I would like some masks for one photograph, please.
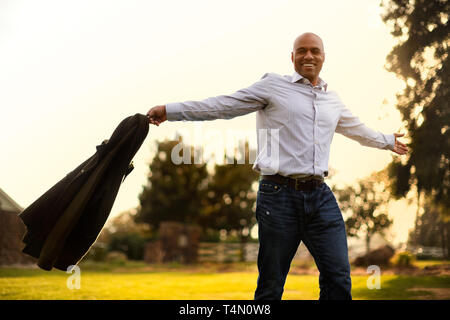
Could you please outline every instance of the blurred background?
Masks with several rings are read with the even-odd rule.
[[[330,176],[326,181],[333,189],[346,221],[350,258],[356,274],[372,263],[394,270],[438,275],[436,283],[445,290],[436,294],[449,298],[448,261],[450,253],[449,171],[448,22],[448,1],[365,0],[361,1],[200,1],[16,1],[0,0],[0,148],[0,265],[19,267],[34,262],[20,252],[23,227],[16,215],[96,151],[95,147],[110,136],[121,120],[136,113],[144,114],[153,106],[170,102],[204,99],[211,96],[230,93],[255,83],[267,72],[291,75],[294,71],[290,57],[294,38],[304,32],[314,32],[324,40],[326,58],[321,76],[343,101],[367,126],[384,133],[402,132],[411,152],[401,158],[390,151],[367,148],[340,135],[335,135],[330,154]],[[108,268],[129,266],[144,270],[158,266],[164,270],[188,265],[199,270],[248,270],[256,280],[257,224],[254,216],[258,176],[251,168],[256,146],[255,113],[233,119],[198,122],[165,122],[159,127],[151,126],[148,136],[133,160],[135,169],[122,184],[105,228],[83,261],[85,268]],[[201,163],[175,165],[171,160],[172,148],[178,144],[203,156]],[[293,274],[315,273],[314,261],[302,244],[294,260]],[[360,290],[361,298],[377,297]],[[7,274],[12,277],[21,273],[16,270]],[[7,297],[14,288],[2,292]],[[301,298],[294,293],[286,297]]]

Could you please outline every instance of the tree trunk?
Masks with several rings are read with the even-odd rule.
[[[247,241],[248,240],[248,236],[244,236],[242,231],[241,229],[239,233],[240,235],[240,262],[245,262],[245,258],[246,254],[245,250]]]
[[[422,192],[417,191],[417,206],[415,223],[414,230],[414,242],[413,244],[416,248],[419,244],[418,225],[420,213],[421,205],[421,196]]]
[[[370,245],[371,235],[367,234],[366,237],[366,254],[370,252]]]
[[[445,232],[446,254],[446,258],[449,259],[450,259],[450,222],[446,222],[444,226]]]
[[[441,235],[440,241],[441,247],[444,257],[447,256],[447,252],[446,248],[447,244],[446,235],[446,223],[442,221],[439,221],[438,225],[439,227],[440,237]]]

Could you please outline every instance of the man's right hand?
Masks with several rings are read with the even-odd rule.
[[[159,124],[167,120],[166,110],[166,106],[164,105],[160,105],[152,108],[147,112],[147,117],[149,118],[149,122],[152,124],[159,126]]]

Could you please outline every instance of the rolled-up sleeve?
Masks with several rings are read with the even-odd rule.
[[[270,79],[267,72],[259,81],[246,88],[237,91],[231,94],[212,97],[199,101],[190,101],[171,103],[166,104],[167,121],[178,121],[182,120],[189,121],[197,121],[221,119],[229,119],[247,114],[261,109],[268,105],[270,100],[269,93]]]
[[[393,150],[395,142],[395,136],[392,134],[384,134],[380,132],[375,131],[363,124],[357,116],[353,115],[349,109],[345,107],[342,108],[340,116],[335,132],[339,133],[360,143],[361,145],[376,148],[382,149]]]

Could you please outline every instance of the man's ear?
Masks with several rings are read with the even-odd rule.
[[[294,56],[292,51],[291,54],[291,61],[294,62]]]

